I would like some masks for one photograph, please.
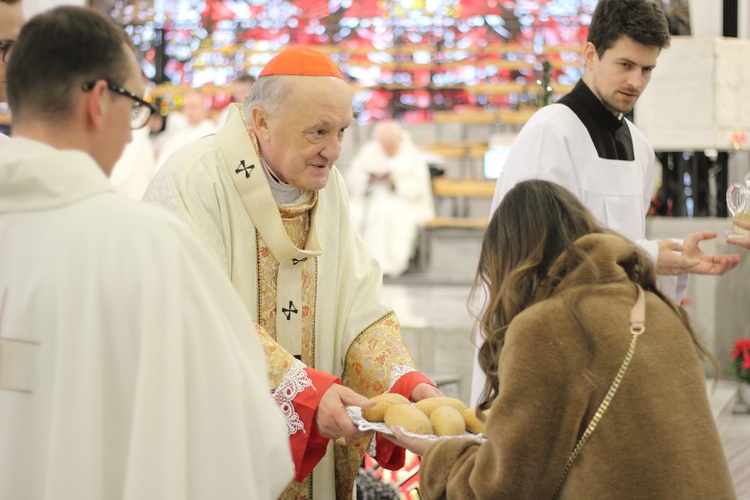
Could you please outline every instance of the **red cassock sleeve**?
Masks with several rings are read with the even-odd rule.
[[[305,371],[312,382],[312,386],[299,393],[292,401],[294,408],[304,426],[303,429],[290,436],[290,443],[295,470],[295,481],[302,481],[313,469],[325,455],[329,439],[322,436],[319,432],[314,422],[315,413],[325,392],[334,384],[340,382],[339,378],[305,366]]]
[[[295,470],[295,481],[302,481],[309,474],[325,455],[329,439],[322,436],[314,422],[315,413],[324,393],[335,383],[339,383],[341,379],[306,366],[305,371],[312,382],[312,387],[308,387],[297,395],[292,402],[295,411],[304,425],[303,429],[290,436],[290,443]],[[405,458],[405,450],[397,446],[378,434],[376,438],[376,453],[375,460],[383,467],[392,470],[397,470],[403,467]],[[389,392],[398,393],[409,399],[415,387],[421,383],[434,384],[429,378],[418,372],[414,371],[403,375],[394,385]]]

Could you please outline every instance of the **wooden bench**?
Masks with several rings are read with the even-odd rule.
[[[488,149],[488,145],[487,141],[454,141],[450,142],[432,141],[423,149],[426,151],[437,155],[447,159],[483,159],[485,153]]]
[[[437,216],[425,222],[424,228],[428,230],[443,229],[467,229],[484,231],[488,224],[488,217],[455,217]]]
[[[489,179],[453,179],[445,177],[437,177],[432,181],[433,193],[435,197],[493,197],[497,181]]]
[[[466,232],[476,233],[485,231],[488,223],[487,215],[480,217],[470,217],[469,211],[468,200],[472,198],[493,198],[496,181],[485,179],[455,179],[444,177],[438,177],[432,180],[433,194],[437,205],[444,199],[450,199],[454,202],[450,216],[439,215],[427,221],[420,231],[417,265],[418,269],[422,271],[426,270],[430,260],[432,237],[437,231],[447,235],[465,236]]]
[[[459,172],[466,177],[470,177],[472,174],[474,162],[478,162],[483,163],[485,153],[488,149],[488,141],[454,140],[452,141],[431,141],[423,148],[425,152],[436,155],[446,160],[458,160]]]
[[[496,184],[496,180],[480,179],[455,179],[444,177],[436,177],[432,182],[433,197],[435,197],[436,205],[445,199],[450,199],[452,203],[450,218],[456,220],[456,226],[466,226],[466,222],[459,224],[458,220],[469,218],[469,200],[472,198],[493,198]]]

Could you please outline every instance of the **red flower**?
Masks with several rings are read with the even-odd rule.
[[[742,338],[734,341],[734,349],[732,355],[733,365],[738,377],[742,380],[750,381],[750,355],[750,338]]]

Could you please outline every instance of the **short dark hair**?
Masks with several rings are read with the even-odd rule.
[[[103,14],[88,8],[68,6],[62,6],[35,16],[24,25],[13,50],[13,56],[8,64],[6,82],[9,105],[16,118],[35,115],[58,121],[68,117],[76,95],[83,84],[93,79],[105,78],[120,86],[128,78],[130,69],[127,63],[126,45],[132,48],[132,44],[123,29]]]
[[[589,27],[587,41],[593,44],[599,57],[623,36],[627,36],[636,42],[649,47],[667,48],[670,43],[670,36],[667,18],[660,0],[600,0],[596,7]]]
[[[242,73],[236,78],[235,82],[238,83],[249,83],[253,84],[256,82],[256,78],[252,75],[246,73]]]
[[[1,3],[12,5],[18,4],[21,1],[19,0],[0,0],[0,4]]]

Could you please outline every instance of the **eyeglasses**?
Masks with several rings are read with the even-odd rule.
[[[139,129],[146,125],[151,115],[158,111],[155,107],[141,98],[119,86],[118,86],[106,79],[101,78],[90,81],[82,86],[83,91],[90,91],[98,81],[104,80],[107,84],[109,90],[132,100],[136,102],[131,111],[131,129]]]
[[[0,50],[2,50],[2,60],[4,63],[8,63],[10,58],[10,53],[13,46],[15,42],[13,41],[0,41]]]

